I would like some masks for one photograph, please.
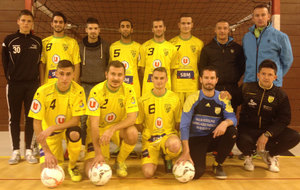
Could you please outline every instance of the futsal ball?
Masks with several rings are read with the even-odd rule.
[[[98,165],[92,167],[89,171],[89,178],[93,184],[98,185],[103,185],[107,183],[110,179],[112,175],[112,171],[109,165],[104,163],[102,165],[98,164]]]
[[[179,182],[185,183],[193,179],[193,178],[195,174],[195,169],[192,163],[188,161],[183,164],[183,162],[175,164],[173,167],[173,170],[172,170],[175,177]]]
[[[42,171],[41,176],[41,180],[43,184],[47,187],[53,188],[58,186],[59,185],[63,182],[65,177],[64,170],[58,165],[54,168],[44,168]]]

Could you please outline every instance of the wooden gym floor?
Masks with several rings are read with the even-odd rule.
[[[275,173],[269,172],[265,163],[259,158],[254,159],[255,169],[253,172],[248,172],[243,169],[243,161],[238,159],[237,156],[227,159],[224,164],[224,169],[227,173],[228,179],[224,180],[216,180],[211,170],[211,166],[213,162],[212,156],[208,156],[207,163],[207,170],[203,177],[198,180],[194,180],[186,184],[179,183],[173,176],[172,174],[166,174],[164,171],[164,167],[162,161],[160,161],[155,177],[151,179],[145,179],[143,176],[140,165],[140,160],[131,158],[127,162],[129,174],[127,178],[117,178],[113,169],[113,178],[103,187],[93,185],[86,177],[80,182],[72,182],[66,171],[67,166],[66,162],[64,166],[66,176],[65,180],[59,187],[55,188],[59,190],[95,189],[102,188],[106,189],[143,190],[154,189],[191,190],[195,189],[199,190],[204,189],[206,190],[211,189],[216,190],[220,189],[225,190],[254,190],[258,189],[265,190],[281,190],[286,189],[295,190],[300,189],[300,156],[288,157],[280,156],[280,173]],[[48,189],[40,182],[40,169],[39,164],[31,165],[27,163],[24,159],[17,165],[8,165],[8,161],[9,157],[5,156],[0,156],[0,190],[23,190]],[[83,171],[83,162],[79,163],[81,171]],[[109,164],[112,166],[114,162],[112,158]]]

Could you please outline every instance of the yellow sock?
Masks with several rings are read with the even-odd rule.
[[[125,161],[129,155],[134,149],[135,145],[132,145],[126,144],[123,140],[120,148],[120,151],[117,157],[117,161],[118,163],[122,163],[125,162]]]
[[[76,163],[80,154],[81,148],[81,139],[79,141],[75,142],[73,142],[69,141],[67,145],[67,148],[69,156],[69,168],[73,169],[76,165]]]
[[[218,162],[214,161],[214,166],[218,166],[220,164]]]

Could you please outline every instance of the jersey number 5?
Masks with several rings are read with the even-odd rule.
[[[114,57],[118,57],[120,54],[120,49],[115,49],[114,52]]]

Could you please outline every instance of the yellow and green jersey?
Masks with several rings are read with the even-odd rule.
[[[181,106],[180,101],[178,97],[173,91],[167,90],[165,94],[159,97],[154,95],[153,92],[147,94],[142,96],[139,100],[139,113],[138,117],[136,121],[137,124],[144,124],[143,134],[142,132],[143,139],[153,142],[167,134],[178,133],[175,129],[175,124],[180,122],[181,116]]]
[[[114,61],[117,60],[123,63],[125,67],[126,71],[126,74],[124,82],[128,84],[134,85],[134,89],[137,97],[140,97],[140,85],[138,75],[138,62],[140,58],[139,52],[140,50],[140,44],[136,42],[132,41],[131,43],[125,44],[127,43],[122,43],[122,41],[121,40],[113,43],[110,47],[110,61]]]
[[[172,77],[172,90],[175,92],[193,92],[198,90],[199,73],[198,70],[197,64],[199,60],[201,51],[204,45],[204,43],[199,39],[193,36],[186,40],[183,39],[179,36],[177,36],[170,40],[170,41],[177,49],[178,53],[178,57],[179,67],[173,72]]]
[[[76,83],[77,82],[72,81],[70,88],[67,92],[60,92],[57,87],[57,79],[54,79],[53,82],[45,84],[38,89],[35,94],[32,103],[29,114],[28,116],[38,120],[42,120],[42,129],[44,130],[51,126],[56,125],[62,124],[62,123],[66,122],[75,116],[81,116],[85,114],[86,100],[84,90],[81,86]],[[55,132],[61,132],[60,130]]]
[[[153,87],[152,78],[151,80],[152,74],[154,69],[158,67],[165,67],[168,73],[168,81],[166,85],[167,89],[171,90],[171,69],[175,69],[178,68],[177,53],[175,46],[170,43],[171,42],[166,41],[159,43],[154,41],[154,39],[151,39],[146,42],[141,46],[140,51],[141,59],[138,65],[138,66],[143,68],[145,69],[143,81],[142,95],[145,95],[151,91]]]
[[[99,123],[99,128],[103,128],[109,125],[117,124],[118,123],[126,118],[128,113],[137,112],[138,110],[138,105],[135,93],[133,86],[125,83],[122,84],[119,89],[115,92],[111,91],[107,86],[107,81],[103,81],[105,82],[100,83],[91,89],[87,104],[86,115],[93,116],[100,116]]]
[[[49,36],[41,41],[43,46],[41,60],[42,64],[46,64],[45,75],[45,83],[52,81],[55,77],[56,79],[55,73],[57,69],[57,65],[60,60],[67,60],[71,61],[74,65],[78,64],[81,62],[78,44],[76,40],[68,36],[60,37]]]

